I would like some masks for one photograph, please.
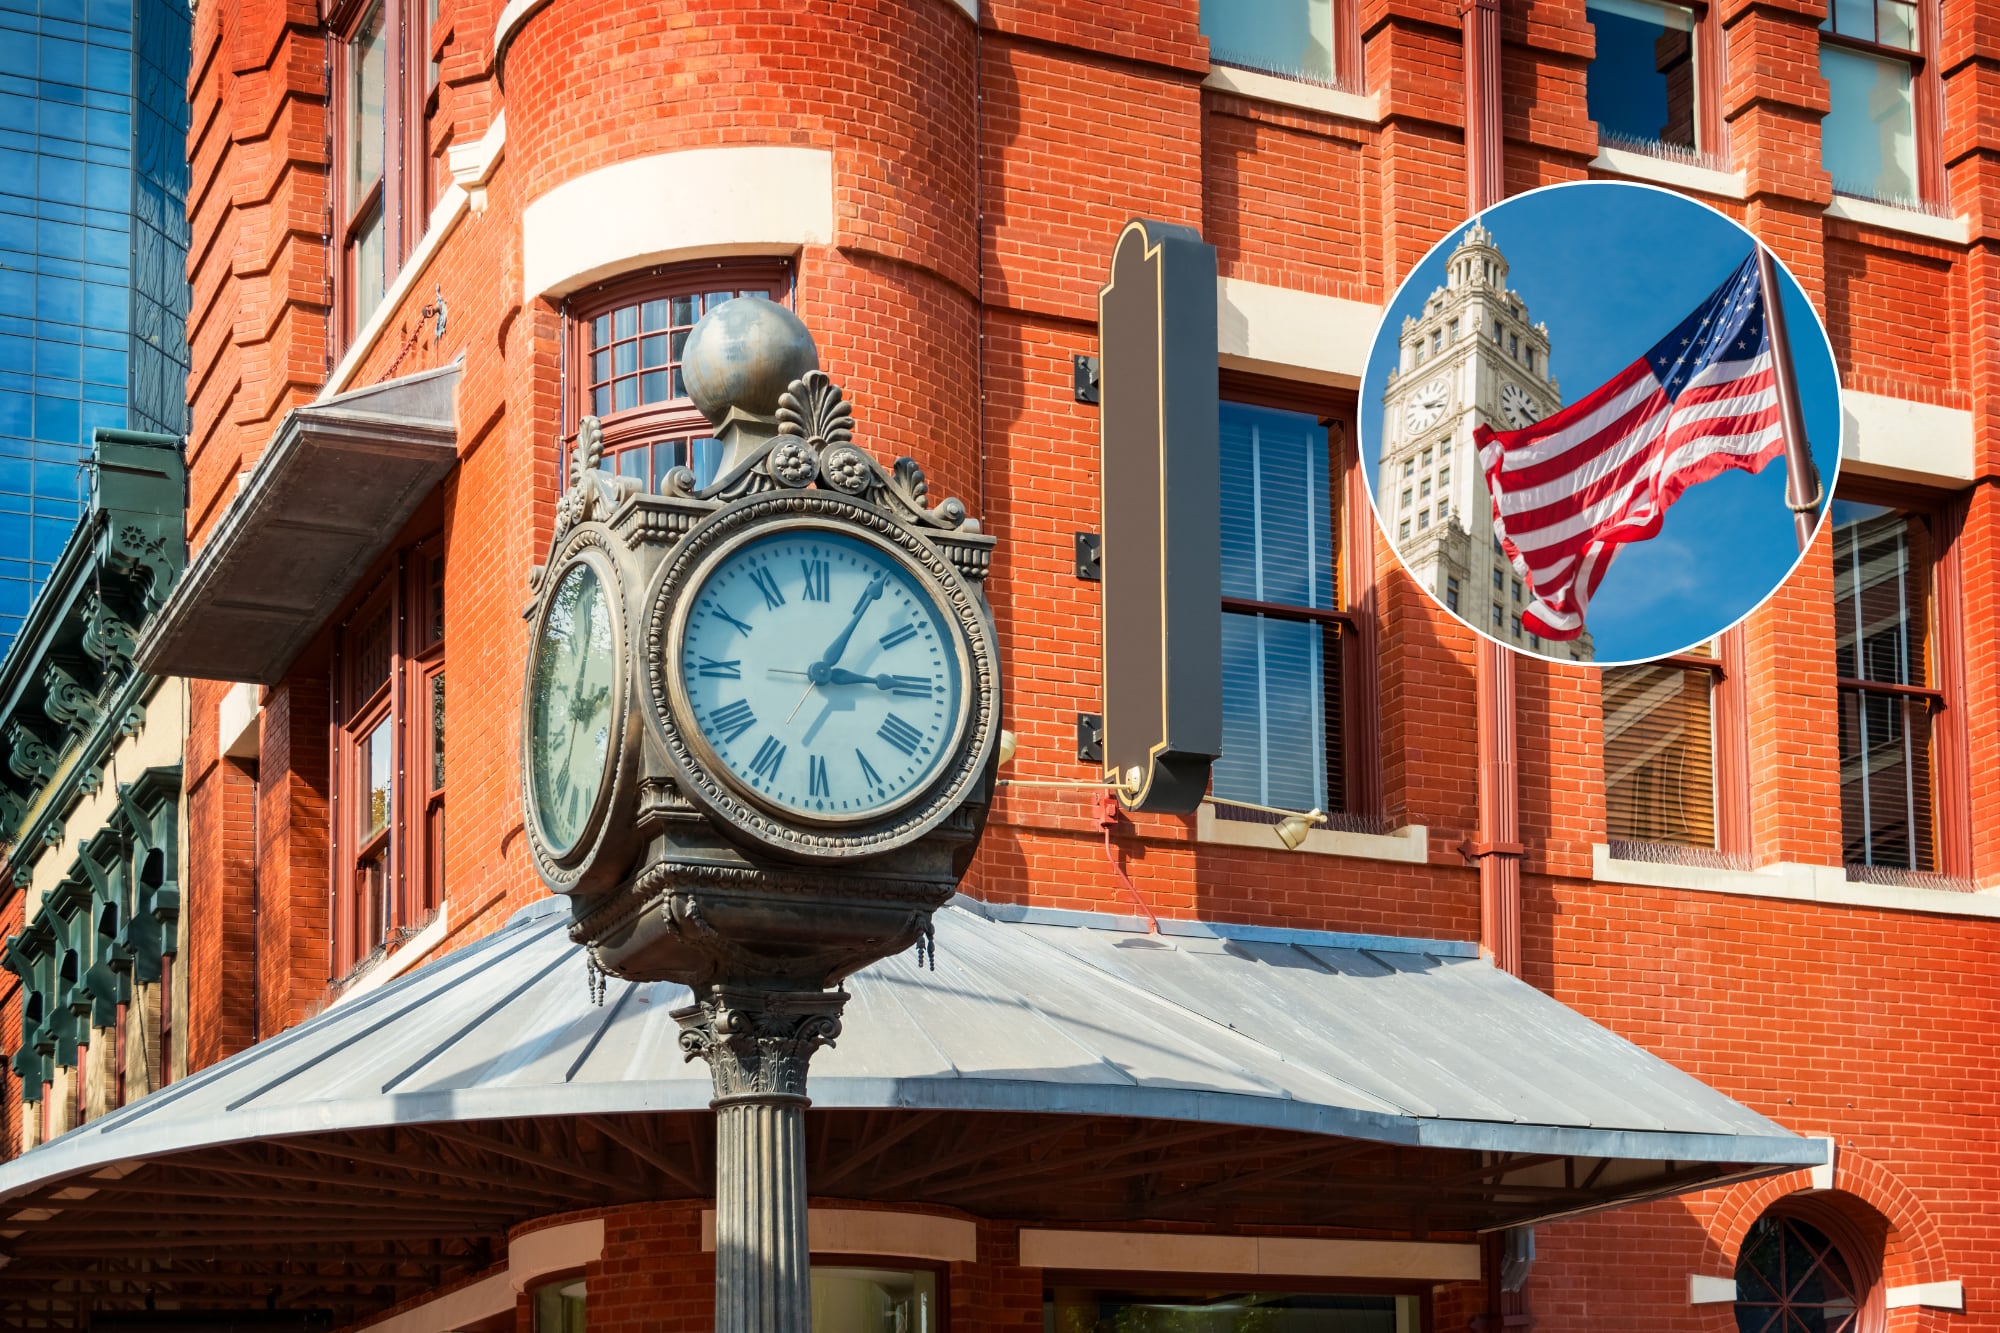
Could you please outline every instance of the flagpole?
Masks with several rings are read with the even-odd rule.
[[[1757,242],[1758,268],[1769,337],[1787,464],[1786,501],[1792,513],[1799,550],[1804,551],[1811,540],[1822,496],[1821,481],[1811,455],[1800,406],[1783,309],[1782,292],[1777,280],[1776,267],[1770,249]]]

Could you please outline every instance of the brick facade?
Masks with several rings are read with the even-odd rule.
[[[781,143],[832,151],[834,234],[797,252],[797,306],[878,457],[912,454],[1001,539],[991,584],[1024,780],[1090,777],[1072,758],[1074,719],[1098,697],[1097,588],[1071,575],[1071,534],[1098,527],[1095,410],[1072,401],[1070,356],[1094,351],[1096,294],[1118,226],[1134,214],[1201,227],[1227,279],[1375,306],[1466,210],[1465,70],[1459,9],[1443,0],[1368,0],[1355,6],[1372,98],[1288,100],[1203,86],[1210,69],[1194,0],[1108,6],[993,0],[973,20],[949,0],[823,0],[775,9],[728,0],[553,0],[518,24],[495,75],[497,0],[443,0],[442,74],[431,147],[476,145],[505,113],[505,148],[479,211],[463,212],[339,388],[464,359],[458,466],[397,546],[443,531],[450,719],[443,952],[482,936],[542,893],[522,846],[516,755],[527,580],[552,527],[564,430],[561,302],[524,291],[523,209],[606,165],[684,149]],[[1592,850],[1605,842],[1601,730],[1593,671],[1522,659],[1516,673],[1523,975],[1537,987],[1792,1129],[1837,1141],[1836,1190],[1884,1233],[1885,1284],[1963,1281],[1966,1314],[1897,1307],[1889,1330],[2000,1328],[2000,1270],[1989,1217],[2000,1188],[2000,1102],[1991,1051],[2000,930],[1984,896],[1909,890],[1901,906],[1777,897],[1597,882]],[[1944,0],[1944,160],[1965,244],[1825,214],[1833,195],[1819,161],[1818,5],[1717,5],[1729,54],[1721,96],[1741,196],[1704,195],[1771,243],[1822,309],[1848,387],[1971,415],[1971,476],[1901,478],[1970,492],[1962,539],[1967,802],[1938,816],[1966,835],[1973,885],[2000,884],[2000,801],[1999,508],[1984,482],[2000,472],[2000,172],[1994,156],[2000,16],[1990,0]],[[199,550],[285,413],[315,397],[348,351],[334,321],[327,225],[327,40],[311,5],[229,0],[197,9],[192,83],[190,543]],[[1473,635],[1422,597],[1382,543],[1374,549],[1382,820],[1428,828],[1428,865],[1204,844],[1190,819],[1123,818],[1111,843],[1137,891],[1160,916],[1459,939],[1483,938],[1480,876],[1456,848],[1480,827]],[[188,749],[190,1054],[202,1066],[310,1016],[328,989],[328,662],[341,613],[265,701],[257,769],[218,755],[216,686],[196,684]],[[1824,532],[1803,567],[1744,627],[1750,864],[1841,864],[1831,543]],[[1765,1204],[1810,1182],[1790,1177],[1543,1228],[1525,1302],[1543,1331],[1732,1329],[1729,1305],[1690,1305],[1689,1275],[1729,1277],[1743,1233]],[[1508,192],[1604,174],[1583,90],[1594,41],[1581,1],[1503,5],[1500,28],[1502,179]],[[966,889],[998,902],[1131,912],[1084,792],[1006,793]],[[612,1212],[589,1322],[616,1333],[708,1327],[697,1208],[665,1204]],[[954,1329],[1038,1323],[1040,1276],[1011,1266],[1009,1229],[982,1222],[980,1265],[950,1277]],[[1439,1292],[1434,1328],[1457,1333],[1488,1305],[1473,1286]],[[1352,374],[1301,365],[1295,375],[1351,406]],[[451,305],[443,338],[419,312],[436,289]]]

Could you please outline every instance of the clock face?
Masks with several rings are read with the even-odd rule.
[[[604,580],[590,561],[577,560],[561,573],[549,600],[533,650],[530,684],[528,756],[535,811],[547,848],[559,858],[572,850],[583,836],[607,779],[612,756],[614,674],[619,667],[613,614]]]
[[[1442,418],[1449,405],[1450,397],[1448,381],[1441,376],[1420,387],[1405,409],[1404,422],[1407,431],[1414,434],[1428,429]]]
[[[1527,391],[1517,384],[1510,382],[1503,385],[1500,396],[1502,414],[1510,425],[1518,429],[1534,423],[1541,414]]]
[[[760,806],[811,822],[842,823],[877,817],[916,798],[954,755],[966,711],[965,669],[957,635],[920,573],[872,541],[830,529],[802,527],[752,538],[728,550],[682,595],[689,601],[673,662],[691,725],[729,783]]]

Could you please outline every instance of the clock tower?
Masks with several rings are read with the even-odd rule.
[[[1519,624],[1528,593],[1494,537],[1490,501],[1478,460],[1474,432],[1482,424],[1501,430],[1519,429],[1560,408],[1560,388],[1549,372],[1548,326],[1531,322],[1524,298],[1507,287],[1508,265],[1491,234],[1477,221],[1468,228],[1449,258],[1446,283],[1429,294],[1420,313],[1402,321],[1398,364],[1385,384],[1376,500],[1393,544],[1410,573],[1461,618],[1496,637],[1549,656],[1591,660],[1590,636],[1565,644],[1536,639]]]

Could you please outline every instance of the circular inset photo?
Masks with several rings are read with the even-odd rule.
[[[1672,192],[1635,184],[1589,182],[1540,188],[1487,210],[1440,241],[1401,285],[1376,335],[1360,391],[1361,450],[1379,523],[1403,564],[1440,604],[1471,627],[1512,648],[1556,660],[1622,664],[1683,652],[1724,631],[1760,605],[1794,569],[1828,507],[1839,462],[1841,415],[1836,367],[1824,328],[1796,281],[1747,230],[1717,211]]]

